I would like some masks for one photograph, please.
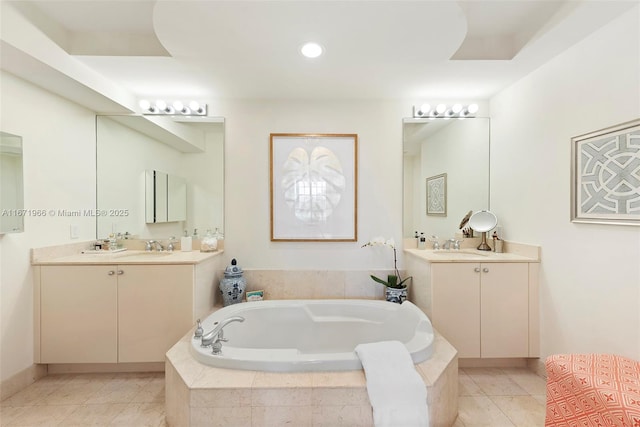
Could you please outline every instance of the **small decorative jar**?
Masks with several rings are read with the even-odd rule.
[[[227,266],[224,273],[224,277],[220,282],[220,289],[223,299],[223,305],[226,306],[242,302],[245,290],[246,290],[246,280],[243,276],[243,271],[237,264],[235,257],[231,262],[231,265]]]
[[[208,229],[204,237],[202,238],[201,243],[201,252],[213,252],[217,250],[217,237],[212,233],[210,229]]]

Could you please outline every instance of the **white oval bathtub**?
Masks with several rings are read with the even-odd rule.
[[[271,300],[236,304],[225,307],[208,316],[202,323],[205,333],[213,329],[215,323],[233,316],[242,316],[246,321],[230,323],[224,327],[224,338],[229,341],[223,343],[221,355],[213,355],[211,348],[202,348],[200,338],[191,340],[191,352],[198,361],[215,367],[250,370],[291,372],[296,371],[362,370],[362,366],[354,351],[357,344],[390,340],[396,340],[404,343],[416,364],[430,357],[434,335],[430,319],[418,308],[407,300],[402,305],[378,300]]]

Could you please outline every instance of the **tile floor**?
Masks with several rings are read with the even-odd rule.
[[[50,375],[38,381],[27,388],[1,402],[0,411],[0,423],[1,427],[20,426],[125,426],[129,427],[164,426],[164,373],[128,373],[124,374],[80,374]],[[461,368],[459,372],[459,415],[454,427],[473,427],[477,426],[498,427],[514,426],[519,427],[540,427],[544,425],[545,402],[545,380],[525,369],[511,368]]]

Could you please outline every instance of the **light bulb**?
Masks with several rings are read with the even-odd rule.
[[[451,109],[451,111],[455,114],[459,114],[462,109],[462,105],[460,104],[454,104]]]
[[[151,105],[149,101],[147,100],[140,100],[139,103],[140,108],[145,111],[150,109]]]
[[[444,104],[438,104],[436,108],[436,113],[439,114],[443,114],[446,110],[446,105]]]
[[[175,101],[173,104],[173,106],[177,112],[181,112],[182,113],[184,109],[184,104],[180,101]]]
[[[163,100],[157,100],[155,104],[158,109],[162,111],[163,111],[166,109],[167,105],[165,101]]]
[[[467,109],[468,110],[470,114],[475,114],[479,109],[478,105],[476,104],[470,104]]]
[[[418,111],[418,115],[421,116],[427,115],[431,108],[432,107],[428,104],[426,103],[421,105]]]

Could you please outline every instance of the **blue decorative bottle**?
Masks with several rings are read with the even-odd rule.
[[[224,277],[220,282],[220,289],[223,299],[223,305],[226,306],[242,302],[246,287],[246,280],[243,276],[243,271],[237,264],[235,257],[231,262],[231,265],[227,266],[224,273]]]

